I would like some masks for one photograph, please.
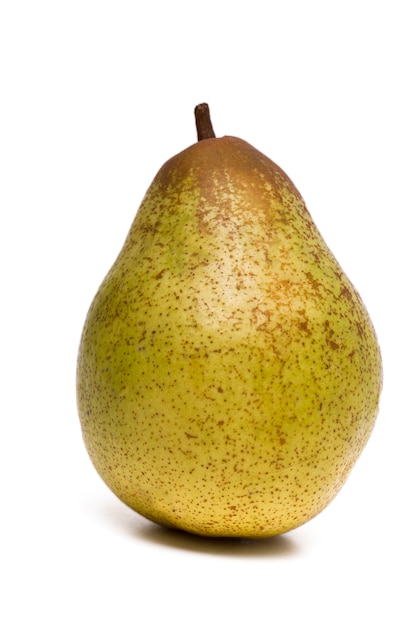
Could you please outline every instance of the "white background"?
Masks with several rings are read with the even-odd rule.
[[[413,0],[221,1],[30,1],[4,0],[0,10],[0,82],[1,425],[0,442],[1,514],[0,521],[1,623],[7,625],[184,624],[213,625],[248,624],[323,625],[416,624],[416,316],[416,74],[417,56],[415,8]],[[118,252],[145,191],[163,162],[195,141],[193,106],[209,101],[216,133],[241,136],[282,166],[299,188],[322,234],[365,301],[377,331],[383,354],[385,378],[379,420],[369,443],[341,493],[323,513],[304,526],[284,536],[261,542],[211,541],[161,530],[130,511],[111,494],[93,469],[82,442],[75,402],[75,365],[81,329],[91,299]]]

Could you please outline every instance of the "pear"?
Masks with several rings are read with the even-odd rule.
[[[165,163],[154,178],[136,215],[122,249],[91,304],[81,338],[77,369],[77,398],[83,437],[93,464],[105,483],[125,504],[155,523],[201,535],[255,538],[273,536],[296,528],[321,512],[338,493],[370,436],[377,414],[382,382],[381,356],[375,332],[363,302],[320,235],[298,190],[280,167],[243,140],[229,136],[215,138],[206,103],[195,108],[198,141]]]

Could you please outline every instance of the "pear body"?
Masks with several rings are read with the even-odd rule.
[[[366,443],[376,418],[382,381],[381,358],[376,336],[364,304],[323,240],[294,184],[277,165],[244,141],[232,136],[201,140],[167,162],[156,175],[138,211],[119,256],[100,287],[88,313],[81,340],[77,371],[78,406],[85,445],[99,474],[115,494],[130,507],[154,522],[207,536],[265,537],[287,532],[318,514],[337,494]]]

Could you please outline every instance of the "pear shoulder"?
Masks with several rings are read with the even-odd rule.
[[[301,195],[296,187],[289,177],[277,164],[247,142],[234,136],[225,136],[220,138],[210,138],[193,144],[167,161],[160,169],[156,177],[161,184],[168,187],[175,182],[186,181],[191,170],[200,181],[207,180],[206,191],[210,188],[214,175],[217,181],[219,176],[226,178],[229,182],[236,178],[252,187],[259,183],[262,187],[268,184],[277,191],[282,186],[301,200]]]

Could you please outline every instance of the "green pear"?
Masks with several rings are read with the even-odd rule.
[[[127,505],[152,521],[201,535],[258,538],[280,534],[301,525],[323,510],[339,491],[368,440],[376,418],[382,383],[381,358],[375,331],[361,299],[322,238],[294,184],[278,166],[246,142],[234,137],[216,138],[212,130],[208,108],[204,103],[195,108],[199,141],[165,163],[155,177],[137,213],[120,254],[101,285],[89,309],[80,344],[77,371],[77,398],[83,437],[92,462],[105,483]]]

